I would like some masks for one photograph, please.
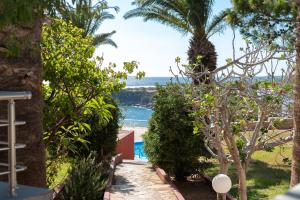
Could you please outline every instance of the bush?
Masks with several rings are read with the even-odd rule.
[[[87,118],[86,123],[90,125],[91,129],[91,133],[90,133],[84,138],[88,143],[88,147],[82,146],[82,144],[77,144],[81,147],[79,154],[82,156],[87,156],[91,151],[95,151],[97,154],[97,160],[101,161],[104,160],[109,160],[114,155],[117,143],[117,137],[119,129],[119,119],[121,115],[121,112],[114,100],[111,99],[105,102],[115,107],[113,107],[108,109],[110,113],[111,117],[107,122],[103,122],[101,114],[101,112],[95,112]]]
[[[55,155],[55,153],[49,154],[50,147],[48,148],[47,163],[47,182],[48,186],[54,186],[59,183],[56,181],[63,179],[59,175],[61,172],[62,167],[66,163],[72,165],[78,160],[88,157],[91,152],[94,152],[97,161],[109,162],[111,158],[115,153],[117,142],[117,138],[119,129],[119,125],[118,125],[121,112],[117,105],[115,104],[113,100],[107,100],[105,105],[113,105],[114,107],[109,108],[108,111],[110,112],[109,117],[105,123],[103,120],[103,116],[101,111],[94,110],[88,115],[86,121],[84,122],[90,126],[90,131],[86,134],[80,134],[82,135],[86,135],[81,138],[86,142],[83,143],[79,141],[74,144],[71,149],[67,149],[66,152],[67,157],[63,156],[59,156]]]
[[[73,166],[66,181],[63,189],[59,196],[59,199],[64,200],[98,200],[103,198],[104,190],[106,186],[108,177],[108,169],[106,163],[97,163],[94,152],[87,157],[81,160]]]
[[[199,157],[207,154],[203,144],[203,141],[200,136],[193,133],[193,119],[190,115],[191,106],[182,95],[178,92],[180,88],[179,85],[171,84],[164,87],[157,86],[158,93],[154,98],[154,112],[149,123],[149,131],[144,135],[145,147],[145,151],[149,158],[150,162],[163,168],[168,173],[175,176],[177,180],[183,179],[185,176],[189,175],[195,171],[199,165]]]

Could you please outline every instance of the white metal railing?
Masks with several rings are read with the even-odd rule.
[[[22,171],[26,170],[26,167],[21,165],[17,165],[16,158],[16,149],[21,149],[27,146],[24,144],[16,144],[16,126],[27,124],[23,121],[16,121],[15,116],[15,100],[20,100],[31,99],[32,95],[29,91],[16,92],[4,91],[0,91],[0,101],[8,101],[8,120],[0,120],[0,127],[8,127],[8,141],[0,141],[0,151],[8,151],[8,163],[0,163],[0,166],[7,168],[8,169],[4,171],[0,171],[0,175],[8,175],[10,195],[12,196],[16,196],[17,180],[16,173]]]

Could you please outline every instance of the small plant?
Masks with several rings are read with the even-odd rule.
[[[106,187],[108,175],[108,169],[105,163],[96,163],[95,153],[91,153],[88,157],[83,159],[79,161],[74,165],[69,173],[69,176],[66,181],[64,188],[59,197],[59,199],[64,200],[97,200],[102,199],[105,187]]]

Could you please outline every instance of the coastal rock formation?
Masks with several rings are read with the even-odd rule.
[[[114,95],[114,97],[118,102],[120,105],[133,106],[140,106],[144,107],[151,108],[153,104],[153,96],[154,96],[156,92],[156,88],[154,87],[129,87],[125,89]]]

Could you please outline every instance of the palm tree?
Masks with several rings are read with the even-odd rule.
[[[217,56],[214,45],[208,40],[212,35],[223,30],[225,25],[224,20],[227,14],[227,11],[222,11],[219,15],[212,18],[211,13],[214,0],[135,0],[132,4],[137,6],[136,8],[127,12],[124,16],[125,19],[136,17],[143,17],[145,21],[152,20],[157,21],[163,24],[170,26],[183,33],[190,33],[192,36],[188,52],[188,57],[190,64],[195,64],[195,69],[196,72],[203,71],[207,69],[211,71],[216,68]],[[197,64],[199,60],[201,56],[201,64]]]
[[[291,181],[290,183],[291,187],[295,186],[296,184],[300,183],[300,132],[300,56],[300,24],[299,26],[300,20],[300,0],[296,0],[297,12],[297,38],[296,45],[297,57],[295,73],[294,92],[294,127],[295,131],[293,149],[293,159],[291,171]]]
[[[26,144],[26,148],[17,152],[17,161],[27,166],[27,170],[23,172],[18,173],[18,183],[28,185],[40,187],[46,187],[45,149],[43,141],[43,111],[42,82],[42,66],[40,49],[40,45],[42,26],[42,21],[46,10],[48,14],[53,13],[56,7],[62,4],[64,0],[54,0],[50,1],[42,0],[24,0],[20,1],[1,1],[0,8],[0,91],[32,91],[32,100],[16,101],[16,115],[17,119],[26,121],[27,124],[17,129],[17,142]],[[0,101],[0,119],[7,119],[7,102]],[[7,129],[0,127],[0,140],[7,140]],[[0,157],[0,162],[6,161],[7,156],[1,152]]]
[[[96,34],[96,32],[99,28],[103,21],[110,19],[114,19],[114,15],[109,13],[107,10],[113,8],[116,12],[120,9],[117,7],[109,7],[106,1],[99,1],[95,4],[93,4],[93,0],[74,0],[75,8],[70,4],[68,4],[63,8],[59,10],[59,12],[62,18],[67,21],[71,21],[73,25],[74,25],[85,30],[83,34],[84,38],[88,35],[93,35],[94,39],[94,45],[97,46],[107,44],[117,47],[116,43],[110,37],[117,32],[113,31],[108,33],[104,33]]]

